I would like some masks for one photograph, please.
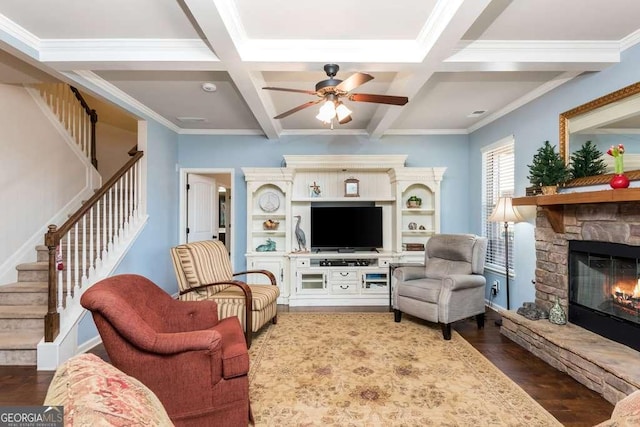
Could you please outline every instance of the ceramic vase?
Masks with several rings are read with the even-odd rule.
[[[615,174],[612,179],[611,179],[609,184],[613,189],[628,188],[630,183],[629,179],[623,174]]]
[[[559,302],[558,296],[554,305],[549,311],[549,322],[554,323],[552,324],[562,325],[566,324],[566,315]]]

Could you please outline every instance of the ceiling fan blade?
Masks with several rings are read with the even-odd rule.
[[[404,106],[408,101],[408,97],[398,96],[381,95],[373,94],[351,94],[347,96],[349,100],[357,102],[365,102],[386,104]]]
[[[301,110],[307,108],[320,102],[324,100],[323,99],[319,99],[317,100],[308,102],[304,104],[302,104],[292,109],[278,115],[273,118],[275,119],[281,119]]]
[[[289,92],[302,93],[313,95],[317,95],[315,91],[286,88],[272,87],[264,87],[261,89],[266,90],[272,90]]]
[[[359,86],[373,79],[374,77],[368,74],[362,73],[357,72],[352,75],[346,79],[336,86],[336,90],[347,92],[349,92]]]

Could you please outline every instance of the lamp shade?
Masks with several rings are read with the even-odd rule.
[[[488,220],[492,222],[512,222],[517,223],[525,220],[522,216],[512,204],[512,198],[508,197],[500,197],[495,207]]]

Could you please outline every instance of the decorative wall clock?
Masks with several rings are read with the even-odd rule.
[[[280,198],[276,193],[271,191],[267,191],[260,196],[259,201],[259,206],[263,211],[268,212],[274,212],[279,208],[280,204]]]

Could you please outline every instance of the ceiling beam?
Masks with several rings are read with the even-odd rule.
[[[621,43],[617,41],[553,41],[505,40],[478,40],[460,42],[451,56],[445,59],[437,71],[450,72],[489,71],[599,71],[620,61]]]
[[[424,49],[424,58],[420,67],[410,74],[399,73],[397,77],[389,87],[388,94],[408,96],[410,102],[418,93],[435,72],[442,61],[447,58],[458,44],[466,32],[491,2],[491,0],[463,0],[451,1],[439,1],[436,8],[430,17],[419,38]],[[401,114],[402,108],[397,107],[381,106],[376,111],[367,129],[371,138],[378,139],[389,129]]]

